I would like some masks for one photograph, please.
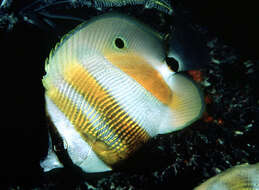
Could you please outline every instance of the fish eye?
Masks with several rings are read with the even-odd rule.
[[[166,57],[165,60],[168,66],[172,71],[177,72],[179,68],[179,63],[175,58],[171,57]]]
[[[116,47],[120,49],[124,48],[125,47],[125,43],[124,40],[119,37],[118,36],[115,40],[115,42],[114,42]]]

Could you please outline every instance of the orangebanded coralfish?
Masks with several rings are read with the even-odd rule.
[[[259,190],[259,163],[256,164],[251,164],[253,165],[245,164],[239,165],[229,169],[209,179],[193,190]]]
[[[165,62],[166,53],[161,35],[134,19],[120,14],[108,14],[94,18],[88,22],[81,25],[64,37],[51,53],[46,63],[46,74],[43,79],[43,84],[45,88],[46,110],[49,118],[66,145],[67,152],[73,163],[82,168],[86,172],[97,172],[109,170],[119,162],[125,160],[151,138],[158,134],[169,133],[184,128],[199,118],[203,111],[203,97],[194,82],[180,74],[175,74]],[[50,149],[48,158],[40,164],[47,170],[58,166],[58,159]]]

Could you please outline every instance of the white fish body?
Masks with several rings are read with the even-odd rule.
[[[81,25],[65,37],[52,53],[46,63],[46,74],[43,80],[43,84],[45,88],[46,108],[48,116],[66,145],[66,149],[72,161],[86,172],[98,172],[111,170],[116,164],[128,158],[144,143],[157,134],[169,133],[184,128],[199,118],[204,110],[202,95],[193,81],[180,74],[175,74],[165,63],[165,52],[162,37],[154,31],[133,19],[119,14],[107,14],[96,18],[86,24]],[[40,164],[47,170],[57,167],[57,159],[51,156]],[[50,166],[53,161],[54,159],[56,165]]]

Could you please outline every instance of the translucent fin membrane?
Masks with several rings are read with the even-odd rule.
[[[115,6],[118,7],[129,5],[144,5],[146,9],[147,8],[154,8],[159,10],[168,14],[172,14],[173,10],[171,6],[169,1],[163,0],[95,0],[94,3],[94,5],[96,8],[111,7]]]
[[[78,21],[80,22],[84,21],[83,19],[66,14],[64,15],[59,15],[56,11],[53,14],[53,10],[58,10],[67,9],[65,8],[69,5],[73,6],[71,8],[75,7],[74,6],[70,0],[62,0],[58,1],[56,0],[48,1],[36,0],[31,3],[25,6],[18,11],[18,17],[23,19],[24,22],[35,25],[40,28],[48,31],[50,28],[55,29],[56,25],[53,19],[66,20]]]
[[[172,76],[172,81],[171,85],[173,92],[173,99],[170,105],[173,115],[171,119],[171,123],[173,127],[174,125],[175,130],[181,129],[189,125],[201,117],[202,113],[204,112],[204,108],[203,95],[198,87],[195,82],[183,75],[178,73]]]
[[[48,134],[49,138],[49,142],[48,153],[46,158],[40,162],[41,167],[43,168],[44,172],[47,172],[53,169],[58,168],[62,168],[63,166],[63,165],[59,160],[52,147],[53,145],[52,146],[52,141],[50,135],[51,134]]]
[[[173,96],[172,100],[169,105],[171,116],[169,116],[169,126],[165,119],[164,121],[165,122],[161,125],[159,133],[163,134],[179,130],[189,125],[195,121],[199,119],[204,111],[204,107],[203,96],[200,90],[196,84],[191,80],[182,74],[178,73],[173,75],[170,79],[170,86],[173,92]]]
[[[95,0],[94,2],[94,6],[97,7],[101,7],[99,8],[106,7],[111,7],[115,6],[117,7],[129,5],[144,4],[145,2],[145,0]]]
[[[166,13],[170,15],[173,13],[173,10],[170,4],[170,1],[162,0],[147,0],[145,4],[145,7],[148,8],[154,8]]]

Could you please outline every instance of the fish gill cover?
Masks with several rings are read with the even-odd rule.
[[[259,115],[258,72],[259,68],[258,49],[254,48],[254,44],[258,41],[258,36],[254,34],[256,30],[256,19],[258,15],[254,12],[253,5],[248,5],[244,2],[233,10],[230,7],[238,4],[232,0],[226,4],[222,2],[212,3],[212,5],[188,3],[188,1],[172,1],[174,15],[169,15],[156,9],[146,9],[141,5],[129,5],[121,7],[110,7],[98,9],[84,1],[20,1],[2,0],[0,7],[0,24],[1,28],[0,41],[2,49],[1,56],[4,61],[2,65],[3,76],[2,90],[4,97],[4,115],[1,128],[1,184],[4,189],[128,189],[171,189],[176,186],[180,186],[184,189],[192,189],[210,177],[235,165],[246,163],[259,163],[259,148],[258,137]],[[187,19],[187,23],[205,42],[205,46],[209,53],[209,61],[204,68],[187,72],[200,84],[204,91],[207,110],[203,118],[186,129],[169,135],[156,137],[140,151],[133,162],[142,163],[136,168],[113,172],[108,174],[84,176],[70,168],[61,169],[51,173],[44,174],[39,165],[40,159],[46,155],[48,140],[46,126],[44,106],[44,91],[40,81],[44,73],[44,62],[49,52],[61,36],[73,28],[82,21],[111,10],[115,10],[132,15],[165,33],[175,31],[178,27],[171,27],[178,14]],[[189,42],[182,42],[186,47]]]

